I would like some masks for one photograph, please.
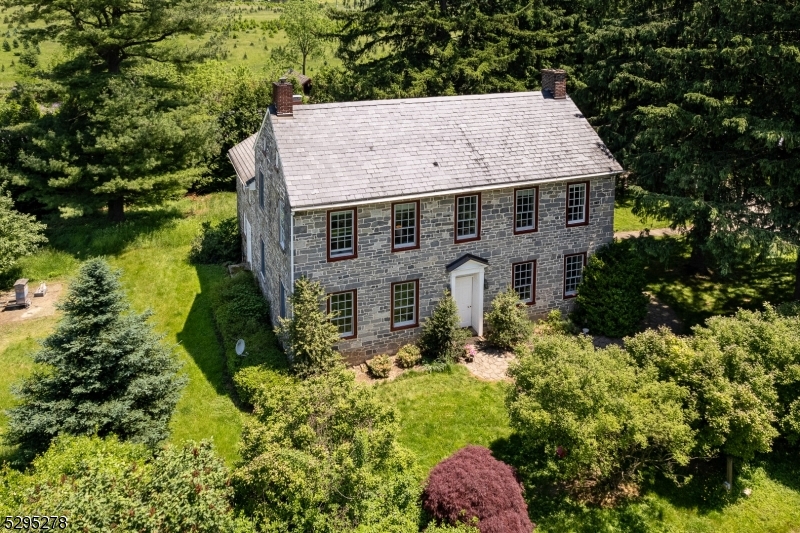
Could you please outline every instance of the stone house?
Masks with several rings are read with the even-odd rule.
[[[446,288],[455,296],[462,325],[483,335],[483,316],[496,294],[511,284],[534,317],[556,309],[570,311],[588,254],[613,239],[614,176],[623,170],[566,93],[564,71],[544,71],[544,91],[307,105],[294,105],[290,83],[274,83],[274,102],[258,133],[230,150],[229,156],[237,172],[238,213],[243,242],[243,253],[270,304],[273,319],[291,314],[287,301],[295,280],[304,275],[320,282],[329,296],[327,304],[341,333],[340,351],[353,364],[380,353],[393,353],[403,344],[414,341]]]

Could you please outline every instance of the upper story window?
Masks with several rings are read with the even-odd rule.
[[[582,273],[586,259],[586,253],[564,255],[564,298],[569,298],[577,296],[578,287],[582,279]]]
[[[282,197],[279,202],[279,238],[281,249],[285,250],[286,242],[286,219],[287,219],[285,206],[285,202]]]
[[[410,328],[418,325],[418,299],[419,280],[412,280],[412,281],[392,283],[391,288],[391,307],[392,315],[391,330]]]
[[[356,213],[354,209],[346,209],[348,210],[328,211],[328,261],[352,258],[357,257],[357,244]]]
[[[480,240],[480,220],[481,214],[480,197],[480,193],[468,195],[456,196],[455,203],[455,242],[464,242]]]
[[[265,182],[263,173],[260,168],[258,171],[258,184],[257,184],[259,192],[259,204],[262,209],[265,207]]]
[[[344,339],[352,338],[356,338],[356,329],[357,305],[356,290],[329,294],[328,305],[328,311],[335,316],[330,320],[338,329],[340,337]]]
[[[522,302],[529,304],[535,303],[535,289],[536,267],[536,261],[527,261],[513,264],[512,271],[513,281],[513,287]]]
[[[583,182],[579,183],[567,184],[567,192],[566,225],[569,226],[583,225],[588,224],[589,218],[589,205],[588,201],[589,191],[589,182]]]
[[[393,219],[392,224],[393,230],[392,247],[392,251],[419,248],[419,241],[420,211],[419,200],[405,203],[397,203],[392,205],[392,215]]]
[[[532,188],[518,189],[515,190],[514,218],[514,233],[517,234],[537,231],[538,191],[537,187]]]

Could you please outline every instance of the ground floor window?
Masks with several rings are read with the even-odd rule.
[[[534,303],[535,299],[535,291],[536,261],[528,261],[514,264],[512,272],[513,278],[513,287],[519,296],[521,301],[530,304]]]
[[[356,290],[329,294],[328,305],[328,312],[335,315],[331,320],[337,328],[341,338],[354,338],[356,334],[357,300]]]
[[[418,326],[418,298],[419,280],[413,280],[411,281],[393,283],[391,287],[391,301],[392,323],[392,329],[400,329]]]
[[[565,255],[564,260],[564,298],[576,297],[577,290],[582,278],[582,273],[586,259],[586,253]]]

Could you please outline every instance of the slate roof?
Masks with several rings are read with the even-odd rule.
[[[517,93],[387,100],[294,106],[294,117],[270,117],[279,150],[291,205],[294,209],[392,197],[420,195],[457,189],[510,185],[517,183],[621,172],[621,168],[571,99],[544,98],[540,92]]]
[[[227,155],[232,164],[237,175],[242,184],[246,185],[249,180],[255,178],[255,145],[257,134],[254,134],[230,149]]]

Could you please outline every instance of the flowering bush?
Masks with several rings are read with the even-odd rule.
[[[467,362],[472,362],[477,354],[477,351],[474,345],[470,344],[464,345],[464,360]]]

